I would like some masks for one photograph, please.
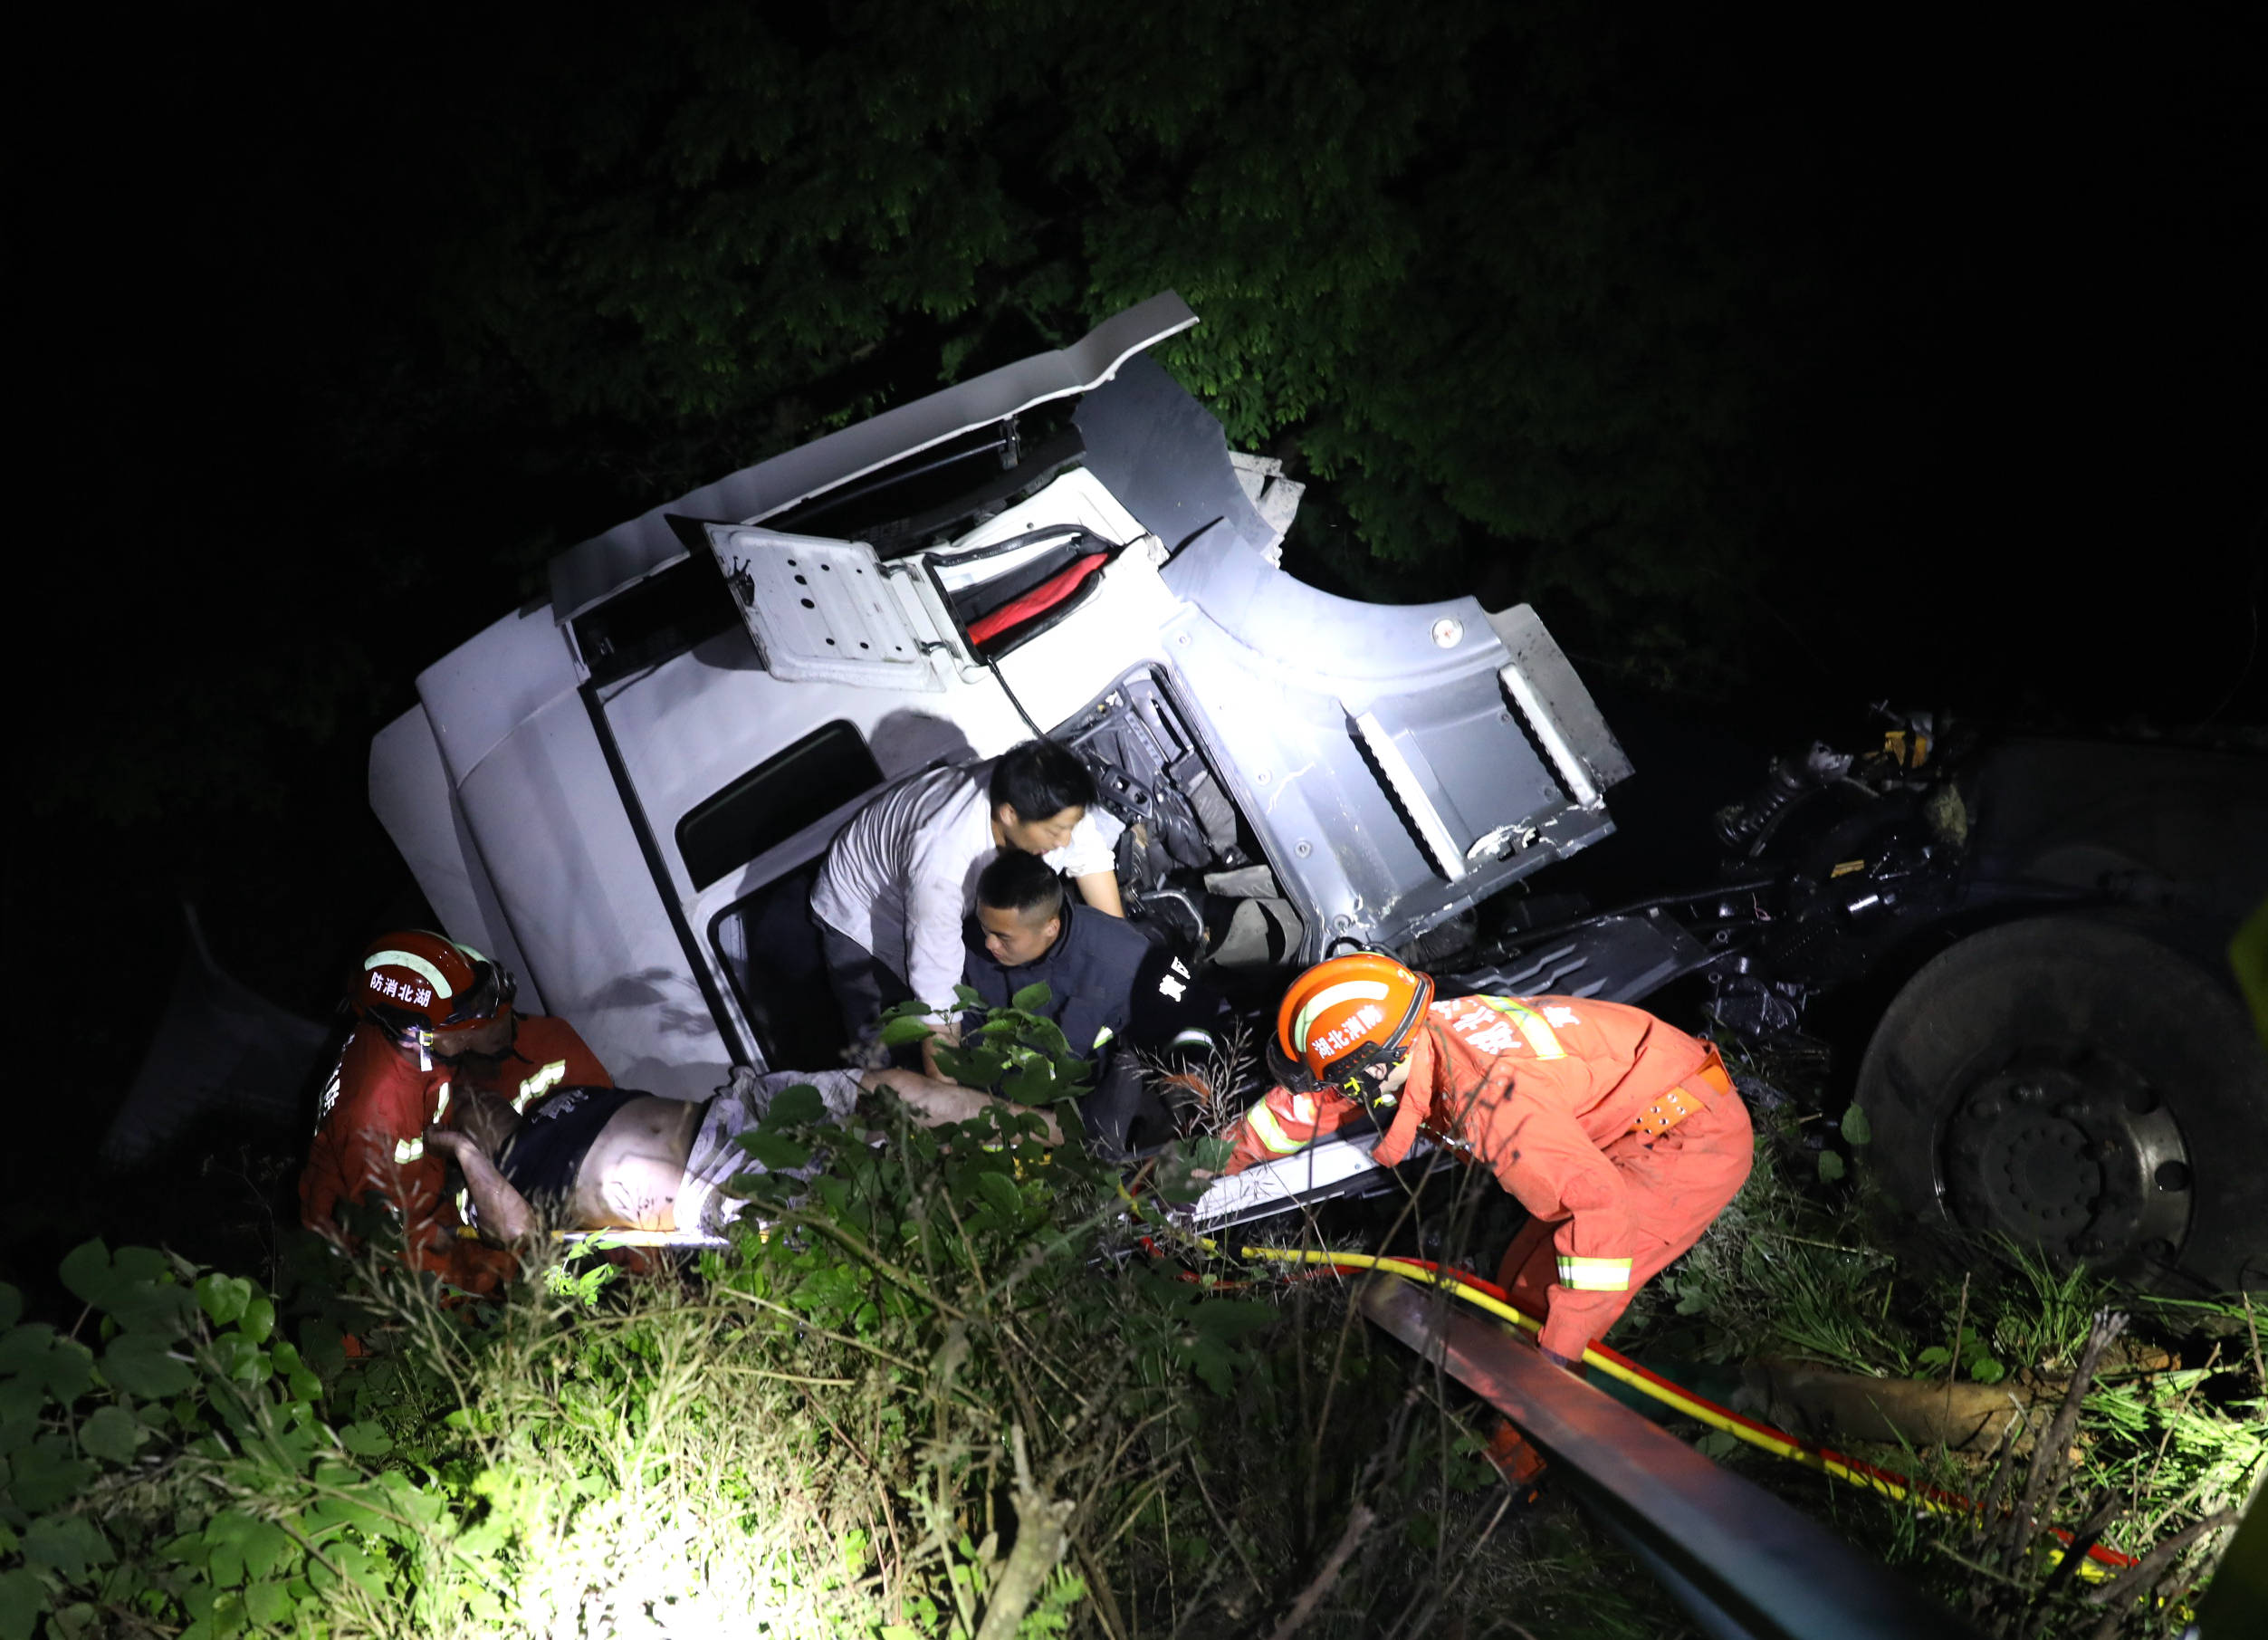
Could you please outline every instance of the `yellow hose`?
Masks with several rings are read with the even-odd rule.
[[[1632,1369],[1617,1357],[1586,1346],[1582,1361],[1666,1406],[1775,1456],[1936,1514],[1974,1513],[1976,1506],[1911,1487],[1880,1472],[1871,1472],[1797,1443],[1776,1431],[1766,1429],[1733,1416],[1708,1402]],[[1247,1260],[1370,1269],[1441,1289],[1484,1311],[1532,1333],[1540,1331],[1541,1322],[1493,1295],[1440,1271],[1412,1261],[1361,1253],[1245,1246],[1239,1255]],[[2099,1580],[2112,1576],[2111,1569],[2087,1557],[2078,1566],[2081,1575]],[[1211,1239],[1199,1238],[1199,1245],[1218,1255],[1221,1250]],[[2065,1552],[2059,1547],[2051,1551],[2051,1565]]]
[[[1771,1453],[1902,1501],[1913,1501],[1933,1512],[1956,1513],[1958,1508],[1877,1476],[1866,1475],[1774,1432],[1768,1433],[1727,1415],[1709,1404],[1635,1372],[1621,1361],[1593,1347],[1585,1347],[1583,1362],[1676,1411]],[[1531,1333],[1540,1330],[1541,1323],[1514,1307],[1467,1283],[1410,1261],[1355,1253],[1254,1247],[1239,1249],[1240,1257],[1262,1261],[1351,1266],[1377,1270],[1447,1290],[1476,1307]],[[1214,1242],[1201,1243],[1218,1252]]]

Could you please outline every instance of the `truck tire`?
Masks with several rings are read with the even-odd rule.
[[[2106,923],[2056,916],[2012,923],[1964,938],[1919,970],[1880,1018],[1861,1065],[1855,1098],[1872,1132],[1861,1153],[1868,1172],[1898,1204],[1924,1220],[2005,1233],[2042,1247],[2054,1258],[2169,1292],[2268,1287],[2268,1054],[2231,990],[2147,934]]]

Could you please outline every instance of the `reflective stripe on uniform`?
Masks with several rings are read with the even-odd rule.
[[[1542,1016],[1517,999],[1488,997],[1479,1000],[1508,1018],[1520,1031],[1537,1060],[1554,1060],[1567,1056],[1549,1024]]]
[[[438,1084],[436,1102],[431,1125],[439,1126],[448,1108],[451,1098],[452,1085],[447,1080]]]
[[[1113,1039],[1114,1031],[1106,1024],[1099,1029],[1094,1040],[1091,1050],[1099,1050]]]
[[[1311,1028],[1323,1011],[1337,1003],[1356,1000],[1382,1002],[1389,995],[1385,983],[1376,981],[1348,981],[1325,987],[1306,1003],[1296,1016],[1291,1033],[1294,1051],[1305,1052]]]
[[[533,1074],[522,1080],[512,1105],[515,1113],[523,1113],[531,1102],[552,1087],[564,1081],[568,1067],[563,1060],[547,1063]]]
[[[1171,1046],[1174,1048],[1193,1047],[1213,1048],[1217,1046],[1211,1033],[1201,1029],[1192,1027],[1178,1032],[1172,1041]]]
[[[320,1131],[340,1097],[342,1084],[343,1054],[341,1060],[333,1067],[319,1098],[318,1104],[316,1129]]]
[[[1630,1259],[1587,1258],[1562,1254],[1557,1257],[1557,1275],[1561,1284],[1576,1290],[1624,1291],[1629,1290],[1632,1262]]]
[[[394,1159],[397,1165],[422,1159],[425,1152],[425,1142],[420,1136],[416,1138],[398,1140],[394,1148]]]
[[[1278,1156],[1292,1154],[1305,1147],[1308,1141],[1293,1137],[1287,1132],[1272,1109],[1264,1103],[1252,1108],[1247,1119],[1265,1148]]]

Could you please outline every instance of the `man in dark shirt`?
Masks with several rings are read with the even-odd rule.
[[[1135,1141],[1154,1142],[1169,1136],[1166,1111],[1144,1073],[1143,1056],[1162,1062],[1185,1054],[1201,1058],[1212,1052],[1222,1006],[1180,960],[1128,922],[1073,905],[1057,873],[1038,856],[1004,850],[978,877],[976,912],[968,931],[964,981],[988,1008],[1006,1006],[1017,993],[1037,983],[1048,985],[1050,996],[1042,1012],[1062,1030],[1071,1050],[1096,1067],[1092,1090],[1079,1101],[1089,1138],[1107,1155],[1123,1156]]]

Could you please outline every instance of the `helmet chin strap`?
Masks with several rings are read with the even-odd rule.
[[[1361,1107],[1377,1118],[1397,1108],[1399,1089],[1388,1091],[1384,1085],[1407,1059],[1406,1052],[1390,1056],[1373,1045],[1366,1048],[1355,1063],[1348,1068],[1337,1084]],[[1374,1078],[1369,1073],[1373,1068],[1382,1068],[1383,1073]]]

